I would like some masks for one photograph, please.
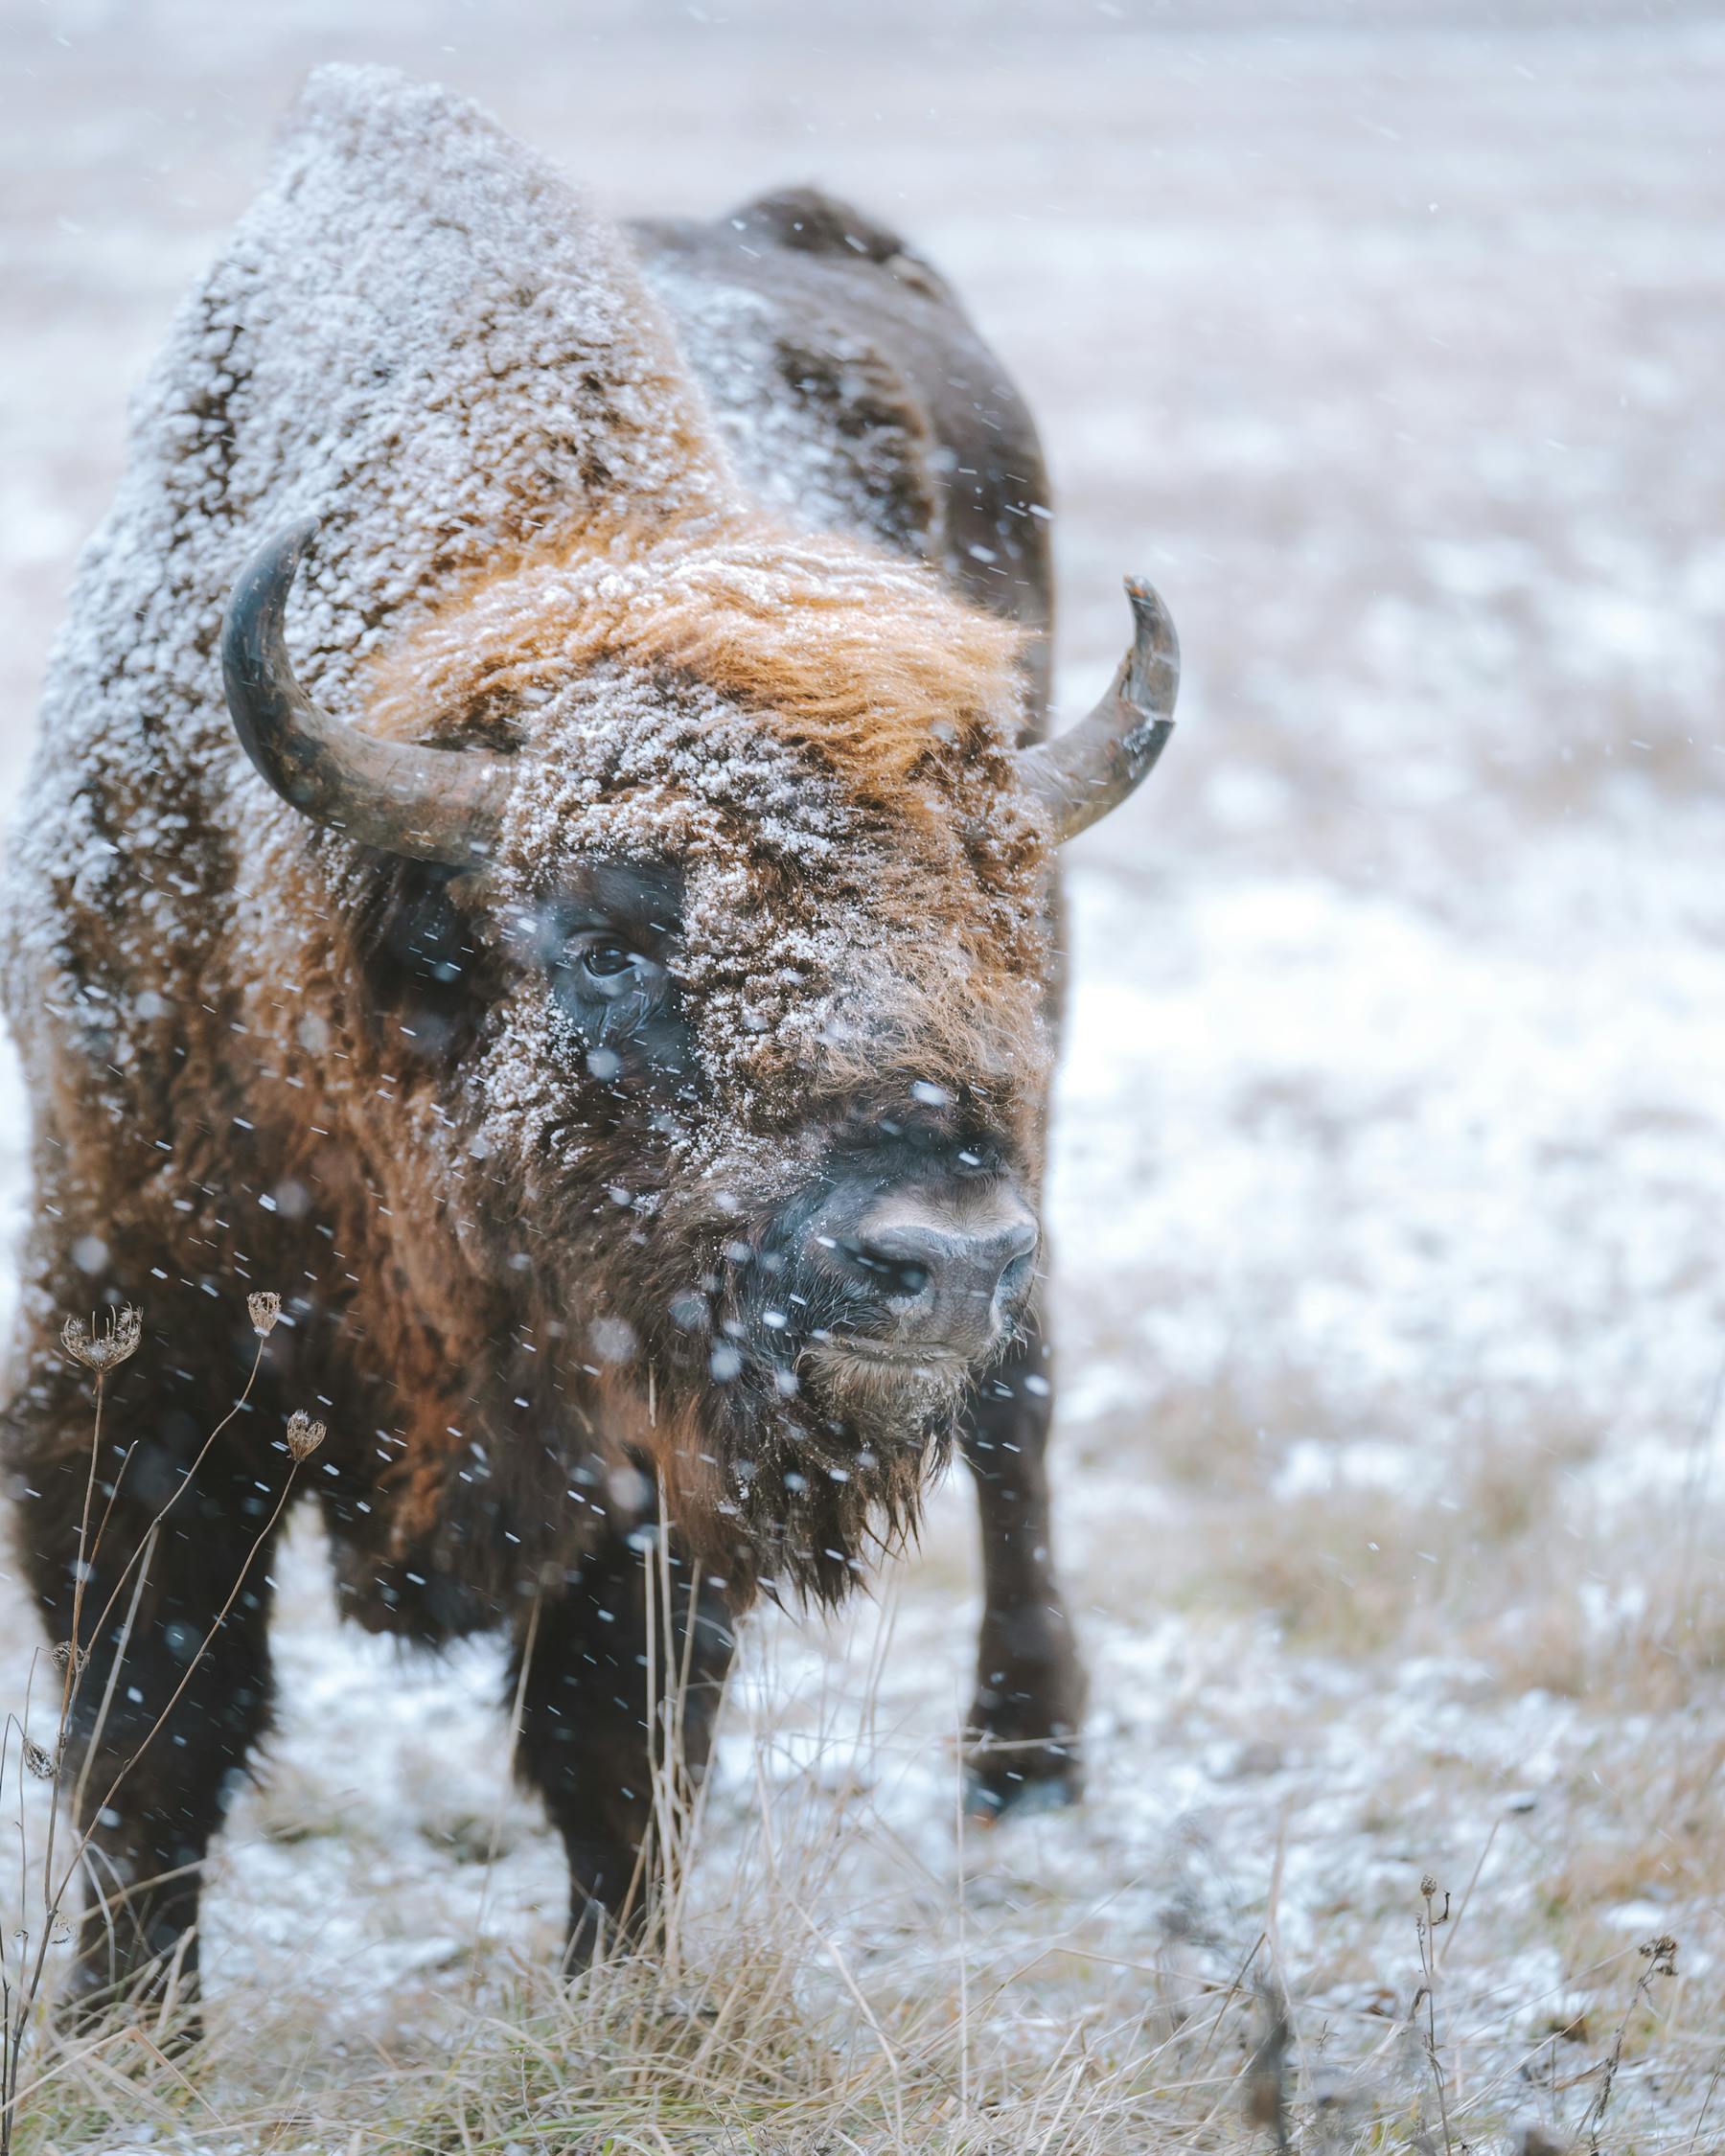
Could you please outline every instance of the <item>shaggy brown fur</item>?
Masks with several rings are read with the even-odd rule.
[[[6,1444],[29,1563],[54,1638],[68,1634],[90,1424],[85,1386],[55,1345],[59,1315],[91,1299],[144,1305],[145,1343],[112,1382],[98,1482],[109,1522],[88,1591],[101,1610],[169,1498],[101,1741],[93,1713],[121,1643],[118,1617],[90,1643],[97,1674],[70,1736],[94,1748],[92,1789],[135,1751],[249,1555],[248,1586],[175,1709],[176,1726],[98,1827],[125,1976],[183,1938],[226,1780],[267,1724],[267,1551],[290,1472],[327,1520],[344,1611],[427,1642],[540,1614],[522,1754],[569,1846],[577,1947],[617,1912],[645,1829],[638,1536],[669,1506],[699,1687],[723,1677],[732,1616],[760,1589],[838,1599],[879,1541],[903,1535],[956,1429],[985,1483],[985,1514],[1037,1553],[994,1595],[978,1727],[1047,1741],[1012,1754],[1011,1778],[1067,1776],[1080,1688],[1048,1572],[1040,1458],[1048,1395],[1024,1273],[991,1367],[868,1361],[894,1319],[845,1239],[884,1190],[1037,1192],[1051,1055],[1048,835],[1012,757],[1039,712],[1022,626],[1046,621],[1046,552],[1023,551],[1024,606],[978,607],[924,530],[907,561],[858,529],[803,531],[753,505],[702,425],[700,399],[650,337],[613,442],[583,404],[564,420],[586,485],[659,441],[676,482],[517,522],[482,572],[449,567],[330,645],[329,619],[349,620],[339,520],[290,631],[339,716],[512,759],[513,801],[494,860],[467,875],[365,852],[261,792],[210,702],[218,597],[189,581],[223,554],[228,478],[268,435],[243,364],[254,254],[242,248],[214,401],[220,473],[204,473],[200,414],[166,407],[172,533],[142,629],[127,579],[92,555],[88,607],[113,612],[87,675],[65,668],[66,731],[38,774],[7,992],[33,1086],[36,1202]],[[1026,421],[1004,390],[1000,424],[957,437],[888,340],[862,375],[876,414],[884,370],[948,467],[982,470],[1040,549],[1027,509],[1046,493]],[[930,380],[954,379],[980,348],[939,287],[913,289]],[[248,1403],[188,1480],[255,1351],[242,1296],[276,1289],[285,1308]],[[528,400],[518,470],[538,471],[540,382],[517,369],[508,393]],[[284,1437],[296,1408],[329,1423],[324,1450],[296,1469]],[[380,424],[372,484],[400,485],[395,438]],[[110,1974],[100,1924],[80,1965],[86,1990]],[[832,340],[825,294],[795,326],[798,342]],[[540,335],[534,287],[505,280],[495,312],[518,301]],[[819,424],[845,433],[837,376],[822,388]],[[382,122],[422,119],[414,96],[389,91]],[[1018,443],[1019,477],[991,463],[995,442]],[[675,406],[656,438],[638,400]],[[510,201],[512,158],[485,136]],[[954,532],[964,505],[928,496]]]

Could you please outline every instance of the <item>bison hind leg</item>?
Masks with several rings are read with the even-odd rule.
[[[984,1378],[960,1430],[960,1444],[977,1486],[984,1579],[984,1607],[978,1644],[977,1688],[970,1719],[968,1809],[981,1822],[1079,1800],[1084,1787],[1080,1738],[1088,1687],[1052,1564],[1050,1505],[1045,1456],[1052,1408],[1049,1361],[1039,1322],[1033,1322],[1003,1363]]]

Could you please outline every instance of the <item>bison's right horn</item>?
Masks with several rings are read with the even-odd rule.
[[[309,519],[277,534],[255,555],[237,583],[223,621],[220,654],[227,702],[239,738],[261,774],[283,799],[310,819],[380,851],[469,868],[482,862],[494,847],[508,789],[505,773],[483,754],[380,740],[329,716],[312,702],[294,677],[284,637],[284,611],[297,568],[318,526]]]
[[[1062,735],[1021,751],[1021,770],[1051,816],[1057,844],[1068,840],[1121,804],[1153,768],[1171,731],[1180,676],[1180,647],[1168,610],[1148,581],[1129,577],[1124,585],[1134,618],[1134,641],[1108,692],[1088,717]]]

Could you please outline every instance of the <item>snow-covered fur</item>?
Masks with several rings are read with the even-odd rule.
[[[914,559],[750,498],[629,245],[549,169],[461,100],[373,69],[318,73],[285,135],[266,192],[181,313],[138,401],[120,499],[86,554],[53,668],[7,896],[6,997],[35,1110],[37,1199],[15,1371],[14,1445],[39,1457],[68,1388],[51,1342],[62,1311],[107,1299],[143,1305],[148,1344],[123,1384],[185,1420],[231,1394],[244,1287],[281,1289],[289,1312],[256,1398],[272,1419],[304,1405],[331,1421],[324,1488],[353,1609],[433,1635],[474,1621],[594,1532],[582,1479],[656,1463],[679,1527],[744,1597],[761,1574],[836,1594],[856,1571],[872,1505],[902,1523],[955,1402],[949,1392],[823,1379],[762,1266],[785,1217],[869,1119],[916,1104],[908,1141],[965,1138],[1035,1187],[1049,1051],[1045,1021],[1046,832],[1013,773],[1027,676],[1019,633]],[[248,553],[300,516],[320,523],[288,619],[295,670],[328,710],[381,732],[508,751],[517,782],[500,850],[483,877],[383,860],[306,823],[251,771],[224,709],[216,653],[223,604]],[[555,939],[602,879],[609,907],[675,911],[666,1002],[599,1040],[565,994]]]

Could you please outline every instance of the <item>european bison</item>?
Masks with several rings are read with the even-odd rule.
[[[1050,613],[1046,482],[1030,419],[940,278],[886,230],[816,193],[781,194],[711,223],[609,228],[557,176],[464,102],[372,70],[315,76],[260,201],[183,311],[139,401],[120,500],[86,555],[53,672],[12,870],[6,995],[34,1100],[35,1199],[6,1445],[27,1562],[52,1641],[71,1639],[81,1547],[84,1671],[68,1735],[96,1857],[75,1987],[83,2001],[193,1957],[200,1861],[270,1712],[268,1550],[290,1494],[316,1495],[348,1615],[427,1643],[489,1626],[515,1633],[523,1767],[568,1846],[574,1957],[623,1915],[649,1814],[644,1541],[667,1506],[678,1610],[653,1652],[693,1671],[684,1742],[699,1775],[736,1617],[761,1591],[837,1601],[875,1538],[902,1534],[954,1435],[978,1479],[987,1578],[973,1754],[978,1803],[1075,1784],[1082,1680],[1051,1574],[1044,1453],[1051,1388],[1034,1282],[1058,974],[1052,850],[1132,791],[1167,735],[1177,667],[1172,629],[1148,587],[1131,585],[1135,648],[1096,713],[1043,745]],[[109,1374],[87,1533],[91,1385],[58,1342],[64,1313],[130,1303],[143,1310],[143,1346]],[[246,1296],[268,1290],[284,1306],[254,1339]]]

